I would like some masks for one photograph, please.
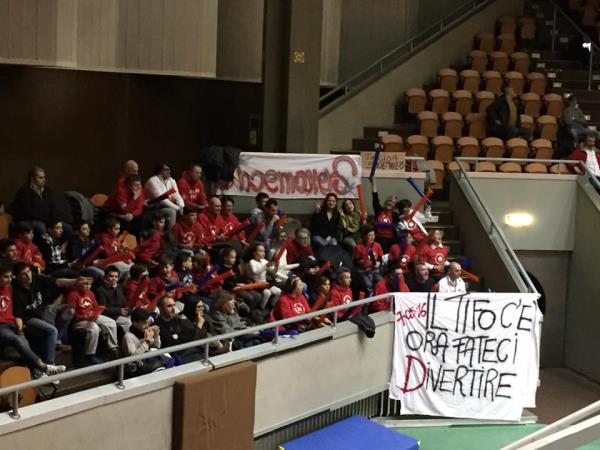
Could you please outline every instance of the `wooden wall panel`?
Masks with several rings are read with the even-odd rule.
[[[10,0],[0,0],[0,58],[9,58],[9,10]]]
[[[9,57],[18,60],[35,60],[37,56],[37,4],[38,0],[9,0]]]

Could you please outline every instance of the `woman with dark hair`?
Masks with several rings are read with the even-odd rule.
[[[339,231],[340,219],[340,214],[337,208],[337,195],[333,193],[328,193],[320,206],[318,204],[311,220],[311,236],[312,244],[315,249],[328,245],[337,245],[337,240]]]
[[[246,329],[247,325],[239,316],[234,296],[231,292],[221,289],[211,306],[211,315],[213,319],[214,327],[214,331],[216,335],[220,335]],[[236,350],[263,343],[263,339],[257,334],[245,334],[235,338],[231,341],[224,344],[227,345],[231,342],[231,346],[232,350]]]
[[[383,250],[379,243],[375,242],[375,233],[372,226],[366,224],[361,231],[362,240],[356,246],[353,256],[353,260],[356,272],[359,289],[365,293],[367,297],[371,296],[373,290],[373,286],[381,279],[380,268],[383,255]]]
[[[329,278],[321,275],[314,280],[311,291],[309,295],[309,303],[313,308],[318,301],[323,300],[322,306],[328,302],[331,284]]]
[[[183,313],[188,320],[193,323],[196,329],[198,339],[203,339],[216,335],[212,317],[206,313],[206,307],[201,298],[195,298],[186,303],[184,308]],[[210,346],[209,351],[210,355],[216,355],[225,353],[229,351],[229,347],[220,341],[215,341]]]
[[[354,202],[350,199],[345,199],[342,203],[342,211],[340,223],[341,231],[342,246],[351,253],[353,253],[356,246],[356,242],[360,239],[361,235],[360,233],[361,227],[365,224],[366,218],[361,216],[360,212],[358,211]]]
[[[176,221],[178,212],[182,210],[184,206],[184,201],[179,193],[177,183],[171,176],[171,169],[166,163],[158,163],[155,168],[154,175],[148,179],[144,187],[144,195],[149,201],[169,192],[171,192],[169,196],[158,203],[154,208],[163,211],[167,214],[167,229],[172,228]]]
[[[311,309],[302,293],[304,286],[302,279],[297,276],[290,276],[284,285],[283,292],[279,301],[275,306],[273,310],[273,317],[276,321],[290,318],[309,313]],[[311,328],[311,320],[296,322],[288,327],[297,329],[300,331],[305,331]]]

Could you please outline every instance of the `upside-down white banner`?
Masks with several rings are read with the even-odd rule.
[[[401,413],[450,417],[515,421],[520,419],[523,408],[534,407],[539,371],[539,351],[541,314],[537,306],[538,294],[502,293],[444,294],[407,293],[395,295],[395,337],[392,375],[390,385],[390,397],[401,401]]]
[[[259,192],[267,192],[271,197],[280,198],[321,198],[331,192],[342,198],[356,198],[356,186],[360,184],[361,170],[361,158],[357,155],[301,154],[241,152],[240,156],[239,165],[234,174],[234,181],[223,193],[229,195],[254,196]]]

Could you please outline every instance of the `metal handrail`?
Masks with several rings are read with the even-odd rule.
[[[272,344],[277,345],[279,341],[279,327],[288,325],[329,314],[353,308],[386,298],[391,299],[393,294],[389,293],[375,296],[345,304],[324,309],[290,318],[268,323],[221,335],[206,338],[137,355],[130,356],[99,364],[70,371],[55,375],[17,384],[0,389],[0,397],[9,394],[14,394],[13,408],[9,415],[15,419],[19,419],[18,406],[18,393],[23,390],[49,384],[55,381],[60,381],[92,373],[99,372],[116,367],[119,369],[118,380],[115,386],[124,390],[124,369],[125,365],[167,353],[179,352],[183,350],[204,346],[205,361],[209,360],[209,345],[214,342],[234,338],[242,335],[255,334],[263,330],[274,329],[275,333]],[[332,330],[336,328],[338,321],[338,315],[334,313],[331,328]]]
[[[413,53],[424,43],[434,40],[448,28],[470,16],[476,11],[494,0],[470,0],[454,10],[446,16],[424,30],[421,31],[390,51],[361,71],[338,85],[337,87],[320,97],[319,101],[322,102],[330,98],[338,96],[342,94],[343,97],[347,96],[352,90],[352,83],[363,78],[364,81],[356,84],[357,87],[371,79],[372,76],[378,76],[396,65],[402,56]],[[456,16],[456,12],[465,8],[467,8],[465,12],[461,14],[456,18],[446,23],[450,18]],[[403,52],[398,56],[399,51],[409,46],[409,50],[407,53]],[[393,60],[391,64],[384,64],[388,58]],[[399,57],[396,59],[391,58],[395,55]],[[426,38],[422,41],[418,40],[423,37]]]
[[[467,173],[460,162],[462,160],[478,159],[476,158],[456,158],[459,163],[458,165],[461,177],[465,180],[469,189],[479,204],[479,206],[487,217],[490,223],[490,236],[494,230],[495,230],[504,247],[504,250],[522,278],[530,292],[534,293],[538,293],[538,292],[523,266],[510,245],[506,237],[481,198],[472,183]]]

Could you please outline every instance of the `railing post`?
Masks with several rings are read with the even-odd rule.
[[[589,50],[590,54],[589,59],[589,64],[588,83],[588,90],[592,90],[592,82],[593,62],[593,51],[594,51],[591,41]]]
[[[9,413],[9,417],[10,417],[15,420],[20,419],[19,408],[19,393],[20,392],[16,391],[13,394],[13,404],[11,412]]]
[[[124,382],[123,384],[124,378],[124,364],[122,364],[118,366],[118,380],[116,384],[115,385],[118,389],[123,390],[125,389]]]
[[[338,319],[337,312],[334,312],[333,319],[333,321],[332,328],[336,329],[335,328],[337,327]]]
[[[209,348],[210,344],[205,344],[204,349],[204,361],[208,363],[209,359]]]
[[[275,327],[275,334],[272,342],[274,346],[279,344],[279,327]]]
[[[556,27],[557,23],[557,9],[555,5],[553,9],[553,14],[552,35],[551,48],[553,53],[555,50],[555,43],[557,31]]]

